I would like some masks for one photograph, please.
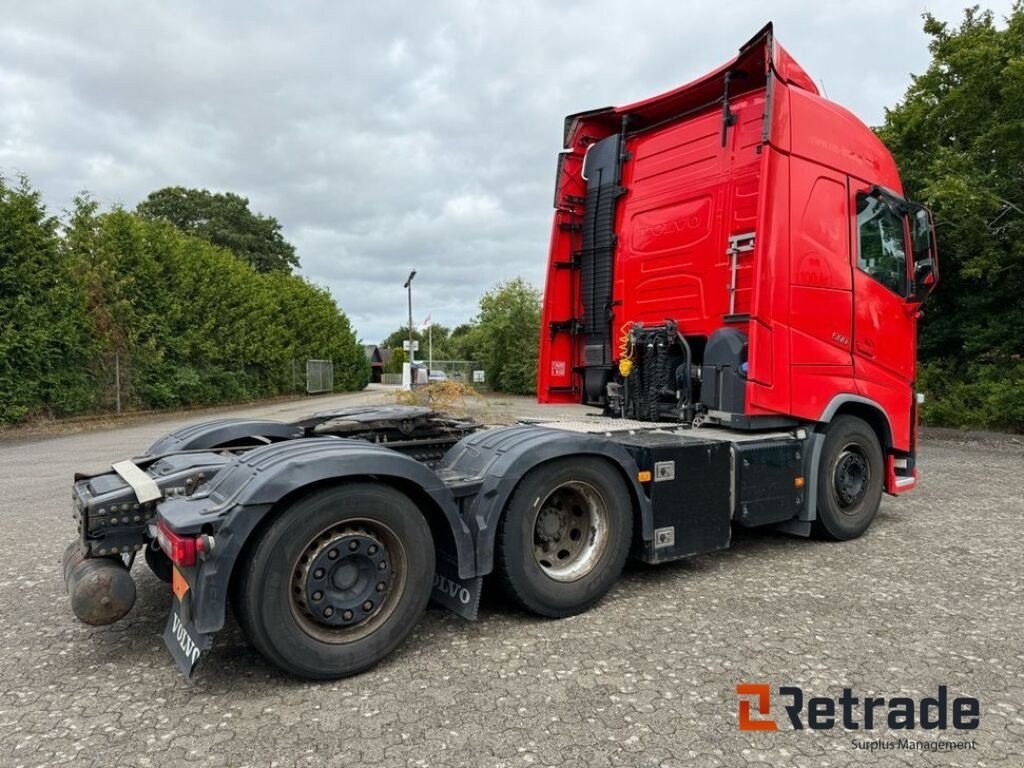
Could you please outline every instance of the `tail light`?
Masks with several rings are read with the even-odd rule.
[[[159,519],[157,527],[157,540],[162,550],[174,564],[183,567],[188,567],[194,565],[197,553],[196,538],[177,534],[171,530],[163,519]]]

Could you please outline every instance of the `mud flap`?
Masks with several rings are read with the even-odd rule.
[[[166,646],[179,669],[188,678],[192,678],[198,665],[206,653],[212,646],[213,635],[198,632],[190,621],[185,620],[180,616],[181,603],[176,598],[168,618],[163,637]]]
[[[483,577],[464,579],[459,578],[457,564],[443,553],[438,552],[431,596],[433,601],[467,620],[473,621],[477,619],[482,587]]]

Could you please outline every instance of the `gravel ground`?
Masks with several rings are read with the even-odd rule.
[[[160,639],[171,595],[140,563],[135,567],[139,600],[129,617],[108,628],[90,629],[72,618],[60,579],[58,557],[75,530],[67,506],[72,471],[98,469],[145,447],[159,435],[196,417],[134,420],[120,429],[0,441],[0,643],[0,765],[119,765],[702,766],[764,764],[775,766],[916,765],[1024,766],[1024,595],[1019,568],[1024,524],[1024,449],[1010,440],[927,439],[921,448],[922,485],[903,499],[886,498],[874,526],[862,540],[835,545],[770,534],[743,534],[728,551],[662,567],[630,566],[615,591],[588,614],[562,621],[538,620],[486,595],[481,621],[471,624],[432,607],[403,649],[368,674],[337,683],[315,684],[286,677],[263,661],[232,626],[219,635],[198,679],[190,684],[177,673]],[[859,695],[932,696],[938,685],[981,699],[980,729],[942,734],[939,739],[974,738],[977,749],[968,752],[858,751],[850,743],[864,731],[739,732],[735,686],[741,682],[801,686],[810,695],[838,695],[846,684]],[[381,400],[388,396],[377,392],[243,409],[235,412],[291,419],[329,404]],[[524,400],[490,400],[485,418],[539,410]],[[880,729],[869,734],[886,740],[900,734]],[[909,737],[932,740],[936,731],[917,731]]]

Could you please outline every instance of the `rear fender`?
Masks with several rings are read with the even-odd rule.
[[[183,451],[231,446],[250,439],[256,442],[270,443],[302,437],[305,433],[302,427],[271,420],[229,419],[220,419],[187,426],[163,436],[151,445],[145,454],[151,456],[157,456]]]
[[[474,576],[473,547],[469,529],[460,515],[452,495],[434,472],[409,457],[364,441],[327,437],[276,443],[247,452],[222,470],[210,483],[191,496],[171,499],[159,505],[159,513],[176,532],[187,535],[215,532],[215,552],[194,572],[193,620],[198,631],[206,633],[222,628],[232,572],[240,554],[256,527],[285,502],[308,489],[351,478],[368,478],[416,490],[417,501],[426,514],[443,518],[451,531],[455,551],[449,554],[456,560],[460,577]]]
[[[519,482],[529,471],[546,462],[565,457],[593,456],[606,459],[621,475],[631,495],[640,523],[640,532],[644,540],[653,539],[653,519],[650,501],[639,482],[637,464],[623,447],[604,436],[530,425],[520,425],[481,431],[467,437],[451,448],[436,469],[442,477],[480,480],[479,490],[469,505],[468,515],[476,532],[477,571],[480,576],[490,573],[493,567],[495,537],[501,515]]]

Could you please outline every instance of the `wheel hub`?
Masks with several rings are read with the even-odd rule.
[[[546,508],[539,514],[537,525],[537,535],[542,541],[547,542],[557,541],[560,537],[562,529],[564,526],[562,515],[559,510],[551,508]]]
[[[862,500],[866,492],[870,476],[870,470],[866,459],[862,454],[854,450],[846,449],[839,454],[835,467],[833,483],[837,499],[842,507],[847,508],[854,506]]]
[[[357,529],[344,529],[330,532],[311,544],[293,578],[293,592],[303,613],[318,624],[330,627],[346,627],[358,625],[374,615],[390,596],[393,581],[388,549],[378,538],[368,531]]]
[[[557,581],[574,581],[588,574],[601,557],[608,539],[608,510],[604,500],[594,487],[581,481],[569,481],[554,489],[543,502],[534,523],[533,534],[533,553],[536,562],[547,575]]]

